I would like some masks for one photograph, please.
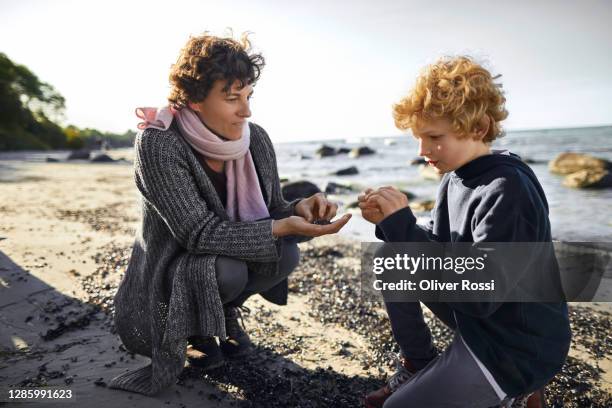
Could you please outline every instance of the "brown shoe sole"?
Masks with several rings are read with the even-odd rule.
[[[212,370],[221,367],[226,363],[221,353],[217,356],[211,357],[189,346],[186,351],[187,360],[190,366],[196,367],[202,370]]]

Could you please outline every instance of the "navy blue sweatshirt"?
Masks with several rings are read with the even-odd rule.
[[[495,152],[480,157],[445,175],[440,184],[431,220],[427,226],[418,225],[410,209],[406,207],[390,215],[376,226],[376,236],[386,242],[551,242],[551,235],[547,201],[541,186],[532,170],[517,156],[509,153]],[[512,397],[539,389],[561,370],[569,351],[571,334],[566,303],[468,302],[447,304],[454,310],[459,332],[472,351],[491,373],[504,392]]]

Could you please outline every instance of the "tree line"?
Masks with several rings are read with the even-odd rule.
[[[122,134],[104,132],[90,128],[79,128],[73,125],[63,127],[57,123],[63,118],[65,107],[65,99],[53,86],[42,81],[31,71],[26,66],[14,63],[6,54],[0,52],[0,150],[68,149],[95,148],[103,144],[112,147],[121,147],[132,146],[136,132],[129,130]]]

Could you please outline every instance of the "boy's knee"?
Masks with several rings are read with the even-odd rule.
[[[412,405],[406,403],[406,401],[400,398],[399,399],[399,395],[391,395],[391,397],[384,402],[383,407],[384,408],[405,408],[406,406],[410,406]]]
[[[246,263],[242,261],[227,257],[218,256],[216,260],[216,275],[218,288],[222,303],[227,303],[240,295],[244,290],[248,281],[248,269]]]

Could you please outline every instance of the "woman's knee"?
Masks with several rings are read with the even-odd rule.
[[[245,262],[228,257],[218,256],[216,260],[216,275],[218,288],[222,303],[227,303],[240,295],[244,290],[248,281],[248,269]]]
[[[296,268],[299,263],[300,257],[300,251],[298,245],[294,243],[290,243],[284,242],[281,257],[279,261],[279,275],[283,276],[287,276]]]

